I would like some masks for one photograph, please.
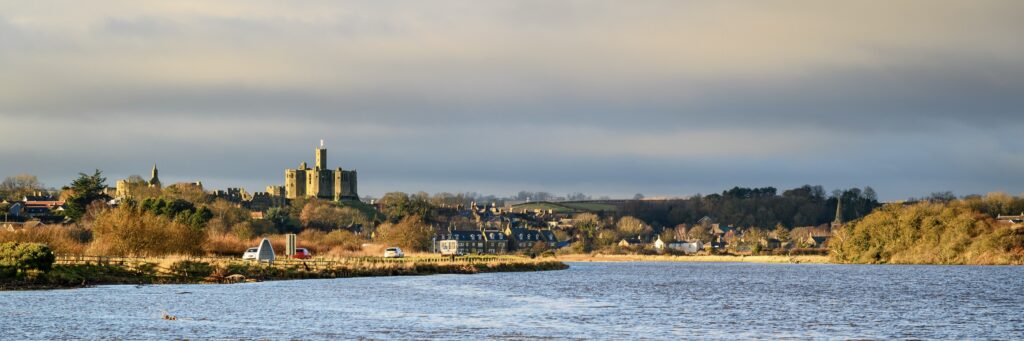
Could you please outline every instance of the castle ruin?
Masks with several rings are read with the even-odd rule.
[[[344,170],[340,167],[333,169],[327,168],[327,149],[323,147],[323,140],[319,148],[315,148],[315,167],[309,168],[306,162],[301,162],[297,169],[285,169],[285,181],[284,192],[286,199],[295,199],[305,197],[313,197],[330,200],[353,199],[358,200],[357,183],[357,170]]]

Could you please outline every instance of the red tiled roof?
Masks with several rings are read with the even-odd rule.
[[[25,207],[44,207],[51,208],[60,206],[64,205],[65,201],[26,201],[24,203]]]

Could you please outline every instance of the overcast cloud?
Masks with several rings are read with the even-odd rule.
[[[737,185],[789,188],[807,183],[837,188],[871,185],[886,200],[950,190],[963,194],[996,191],[1024,193],[1024,38],[1024,1],[381,1],[369,1],[0,1],[0,176],[31,172],[55,188],[68,183],[78,172],[101,168],[111,180],[147,172],[152,163],[159,164],[164,182],[203,180],[210,188],[245,187],[252,191],[283,182],[283,170],[312,159],[312,146],[325,138],[331,165],[359,169],[361,194],[379,195],[389,191],[512,193],[522,189],[627,197],[639,191],[649,196],[716,192]]]

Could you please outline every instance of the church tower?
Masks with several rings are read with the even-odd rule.
[[[154,164],[151,174],[151,178],[149,181],[148,186],[150,187],[161,188],[161,183],[158,177],[158,170],[156,164]]]
[[[837,206],[835,216],[835,218],[831,225],[833,229],[840,227],[843,225],[842,213],[842,197],[841,195],[837,197]]]

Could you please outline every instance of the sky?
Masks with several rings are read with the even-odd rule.
[[[0,176],[29,173],[53,188],[67,185],[78,173],[100,168],[112,183],[133,174],[147,175],[155,162],[165,183],[202,180],[208,188],[244,187],[253,192],[283,181],[283,170],[313,159],[313,147],[325,139],[329,166],[359,170],[359,194],[378,196],[390,191],[463,192],[509,195],[522,190],[618,197],[708,194],[737,186],[791,188],[808,183],[829,189],[872,186],[885,201],[950,190],[958,194],[1024,191],[1024,2],[1020,1],[555,1],[110,1],[0,1]]]

